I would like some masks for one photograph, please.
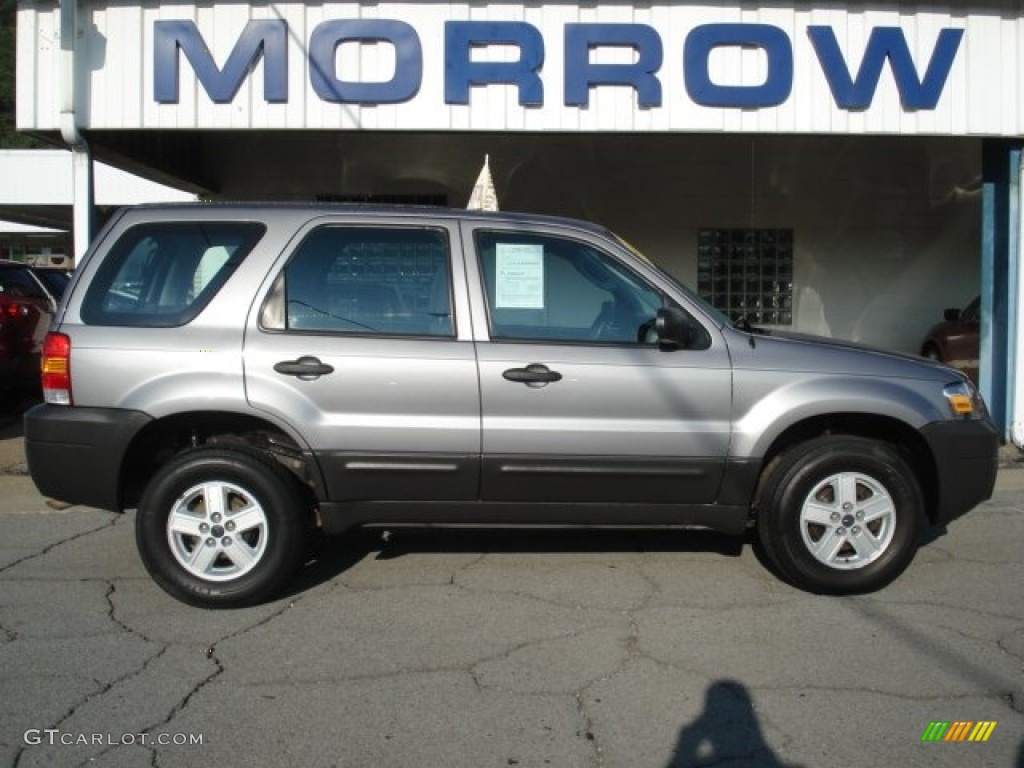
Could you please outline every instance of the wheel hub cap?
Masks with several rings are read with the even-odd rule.
[[[840,570],[851,570],[863,567],[881,557],[891,544],[895,529],[897,511],[891,496],[883,484],[871,476],[857,472],[844,472],[829,476],[816,485],[806,497],[800,512],[800,530],[802,541],[814,558],[828,567]]]
[[[266,551],[268,531],[267,516],[260,504],[251,493],[241,486],[223,481],[211,481],[188,488],[175,502],[167,519],[167,538],[173,556],[188,573],[203,580],[223,582],[239,578],[250,571],[260,562]]]

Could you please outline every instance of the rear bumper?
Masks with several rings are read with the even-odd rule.
[[[931,450],[936,470],[937,489],[934,524],[942,525],[964,514],[991,497],[994,488],[998,466],[999,433],[994,424],[987,420],[935,422],[920,430]]]
[[[40,492],[47,497],[73,504],[81,504],[113,511],[121,511],[120,474],[126,449],[134,436],[151,421],[151,417],[141,412],[115,409],[69,407],[43,404],[30,409],[24,416],[25,448],[30,474]]]

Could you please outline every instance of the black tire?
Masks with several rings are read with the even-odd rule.
[[[855,594],[876,591],[893,581],[910,563],[916,552],[924,519],[924,503],[916,477],[899,453],[886,443],[852,436],[828,436],[802,443],[786,451],[768,467],[757,500],[757,530],[762,547],[783,578],[799,588],[819,594]]]
[[[136,541],[143,563],[156,583],[171,595],[191,605],[206,608],[233,608],[262,602],[274,595],[302,562],[308,507],[294,477],[273,459],[243,448],[200,447],[181,454],[160,468],[146,488],[138,506],[136,522]]]

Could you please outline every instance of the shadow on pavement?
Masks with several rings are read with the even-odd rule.
[[[0,411],[0,440],[15,439],[23,437],[23,429],[22,410],[12,409],[8,407]]]
[[[704,711],[695,720],[681,729],[671,758],[666,768],[696,768],[736,764],[755,765],[759,768],[798,768],[794,765],[783,763],[765,742],[749,691],[743,684],[732,680],[716,680],[706,690]]]
[[[28,471],[25,462],[23,435],[23,418],[24,411],[33,406],[36,401],[29,401],[14,403],[0,401],[0,474],[24,474]]]
[[[376,527],[358,528],[339,536],[316,536],[310,542],[306,564],[286,587],[286,596],[297,595],[334,578],[364,559],[390,560],[417,554],[527,554],[586,553],[609,554],[662,552],[667,553],[710,553],[728,557],[739,557],[747,540],[743,538],[702,530],[660,529],[613,529],[455,528],[439,527]]]

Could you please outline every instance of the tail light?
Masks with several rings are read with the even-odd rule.
[[[0,294],[0,327],[15,327],[20,324],[24,324],[26,318],[32,315],[33,308],[31,304],[16,299],[2,294]]]
[[[71,378],[71,363],[70,359],[71,341],[67,335],[59,333],[49,333],[45,339],[41,359],[41,370],[42,386],[45,402],[52,404],[67,405],[72,405]]]
[[[7,318],[15,319],[15,318],[28,316],[30,312],[30,308],[28,305],[14,301],[10,301],[0,304],[0,314]]]

